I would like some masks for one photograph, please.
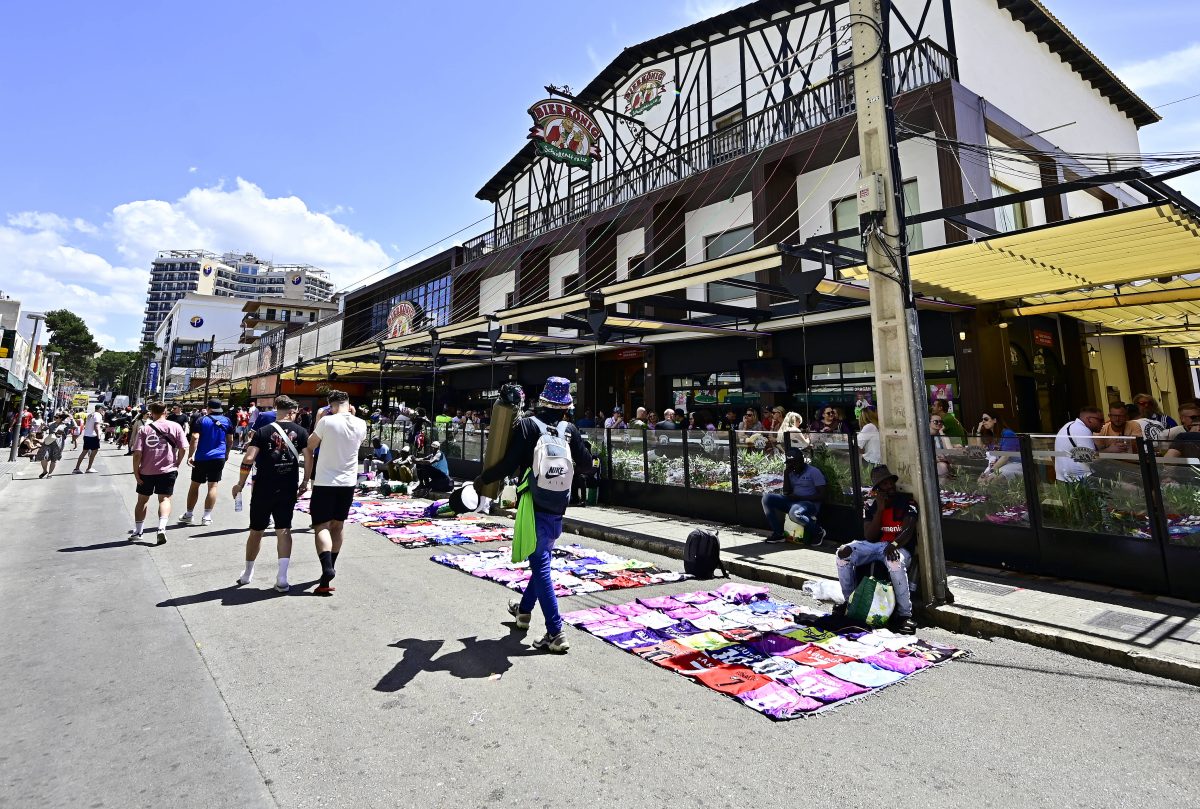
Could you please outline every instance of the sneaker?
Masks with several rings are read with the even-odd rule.
[[[281,582],[277,581],[274,586],[274,590],[281,593],[288,593],[290,590],[290,584],[286,582]]]
[[[90,468],[85,471],[89,474],[98,473],[97,470],[93,469],[94,468]]]
[[[827,535],[827,531],[823,527],[817,526],[813,536],[811,538],[806,535],[806,544],[810,547],[820,547],[823,543]]]
[[[532,644],[532,648],[539,650],[547,650],[554,653],[564,653],[569,650],[570,645],[565,632],[560,632],[555,635],[551,635],[548,631],[543,637],[537,640]]]
[[[42,472],[38,477],[40,478],[38,479],[43,479],[47,477],[48,473],[49,472]]]
[[[786,541],[786,536],[781,533],[774,533],[765,538],[764,542],[774,544],[778,543],[782,543]]]
[[[531,614],[527,613],[521,613],[519,610],[519,602],[513,600],[508,606],[508,612],[515,620],[516,628],[520,630],[528,630],[531,620]]]
[[[136,541],[142,538],[142,531],[135,529],[131,529],[129,532],[129,541]]]
[[[211,525],[213,521],[213,517],[203,517],[201,524],[205,526]]]
[[[156,545],[164,545],[167,541],[167,537],[165,531],[161,529],[157,531],[156,540]]]
[[[888,622],[888,628],[898,634],[911,635],[915,634],[917,626],[911,616],[903,616],[894,614]]]
[[[73,469],[72,474],[83,474],[82,470],[78,468],[74,468],[76,469]]]
[[[190,525],[194,523],[194,516],[192,512],[185,512],[180,518],[179,523],[182,525]]]

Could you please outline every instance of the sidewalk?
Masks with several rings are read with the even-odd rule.
[[[1129,669],[1200,685],[1200,604],[1088,584],[965,566],[948,566],[949,582],[957,603],[932,611],[933,622],[950,631],[1006,638]],[[789,544],[779,545],[763,543],[763,535],[741,530],[721,530],[722,559],[731,575],[798,588],[808,579],[837,579],[832,540],[819,550]],[[681,559],[687,535],[697,527],[715,530],[717,526],[649,512],[607,507],[570,508],[563,525],[567,531]]]

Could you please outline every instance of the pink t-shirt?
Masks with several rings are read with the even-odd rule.
[[[155,475],[168,473],[177,470],[177,449],[187,446],[187,439],[182,427],[177,423],[164,419],[159,419],[140,428],[134,440],[133,451],[142,453],[139,473],[143,475]]]

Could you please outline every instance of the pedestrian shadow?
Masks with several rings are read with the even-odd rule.
[[[513,658],[540,653],[524,644],[524,635],[511,634],[502,638],[479,640],[475,637],[462,638],[463,649],[434,658],[446,641],[409,638],[388,645],[405,651],[401,659],[374,687],[375,691],[390,693],[403,689],[421,672],[446,672],[459,679],[482,679],[506,673],[513,665]]]
[[[165,600],[155,605],[159,607],[179,607],[221,600],[222,606],[240,606],[302,593],[318,583],[318,580],[295,584],[291,586],[289,593],[281,593],[274,590],[269,584],[269,580],[265,580],[263,587],[252,587],[234,584],[208,591]]]
[[[157,547],[156,541],[132,541],[124,539],[88,545],[75,546],[59,548],[57,552],[74,552],[98,550],[138,546],[149,547]]]
[[[212,531],[204,533],[195,534],[190,538],[204,538],[236,534],[248,533],[248,529],[244,528],[231,528]]]

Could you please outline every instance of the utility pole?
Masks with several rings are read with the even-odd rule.
[[[922,602],[939,605],[952,600],[947,587],[936,470],[928,428],[929,418],[917,314],[909,276],[904,225],[902,186],[893,106],[890,49],[888,29],[892,0],[849,0],[860,163],[858,206],[868,269],[874,357],[883,457],[902,484],[911,487],[920,513],[917,538]]]
[[[9,458],[10,462],[16,461],[19,449],[21,421],[26,407],[30,378],[32,373],[39,336],[39,332],[42,322],[45,318],[43,314],[30,313],[25,316],[35,321],[29,352],[28,361],[25,370],[23,387],[12,436]],[[14,347],[16,342],[14,337]]]
[[[204,390],[204,399],[206,405],[209,400],[209,390],[211,379],[212,366],[215,350],[215,334],[213,334],[210,341],[210,346],[206,356],[206,374]]]

